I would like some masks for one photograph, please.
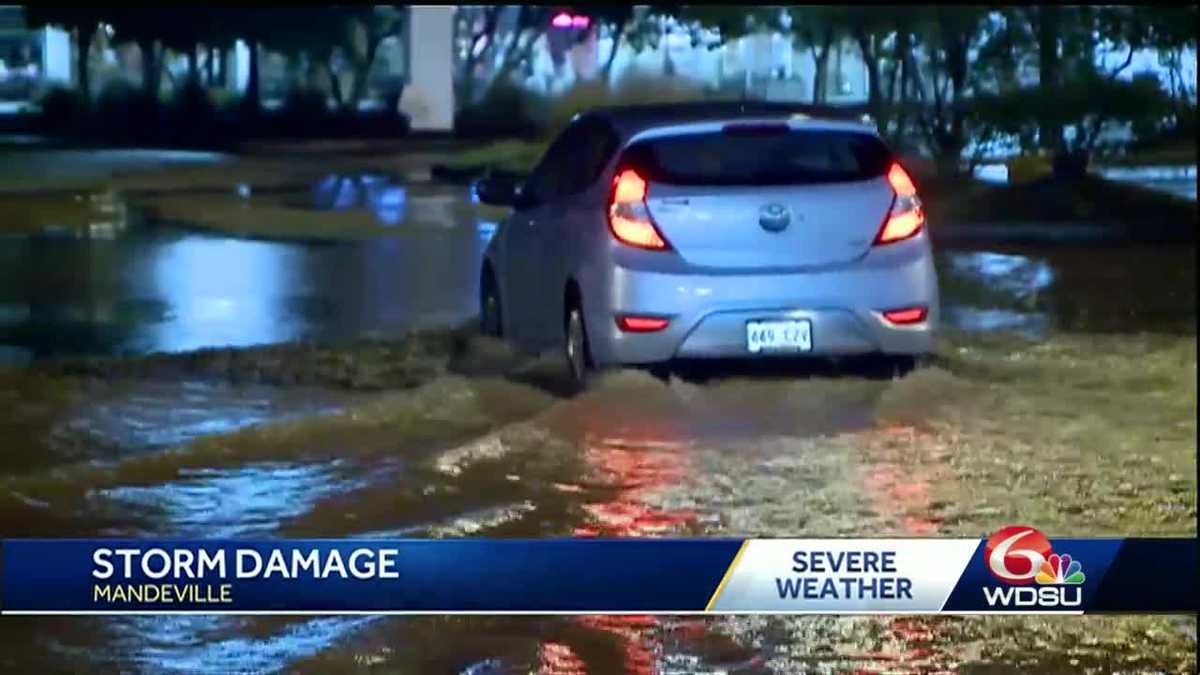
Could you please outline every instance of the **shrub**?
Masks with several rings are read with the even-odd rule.
[[[480,101],[464,108],[455,115],[455,133],[464,137],[530,137],[538,134],[542,131],[546,105],[544,97],[507,82],[497,82],[490,87]]]
[[[156,99],[145,94],[143,90],[123,80],[114,80],[105,85],[97,99],[93,121],[98,127],[99,134],[111,140],[140,140],[155,136],[159,127],[159,105]]]
[[[40,123],[45,130],[56,133],[71,133],[77,131],[85,116],[87,111],[86,101],[80,92],[72,88],[57,86],[46,91],[39,100],[40,110]]]
[[[288,91],[281,111],[287,133],[298,135],[306,135],[319,132],[329,121],[331,116],[326,94],[322,91],[313,88],[301,87],[294,87]]]
[[[1027,183],[1047,177],[1052,173],[1052,160],[1044,154],[1025,154],[1011,159],[1006,163],[1008,170],[1008,182],[1012,184]]]
[[[197,82],[187,81],[170,100],[168,124],[174,135],[188,139],[204,140],[211,136],[214,130],[216,121],[216,107],[207,89]]]
[[[1095,75],[1080,76],[1049,93],[1035,87],[977,96],[970,104],[969,115],[972,136],[978,141],[1005,135],[1020,139],[1024,150],[1029,150],[1040,127],[1056,124],[1067,130],[1060,156],[1050,162],[1054,175],[1078,177],[1083,175],[1089,156],[1095,152],[1121,150],[1127,145],[1162,132],[1172,122],[1172,103],[1155,78],[1140,76],[1127,81]],[[1116,133],[1127,128],[1131,133],[1127,136]],[[1105,131],[1114,132],[1106,139]]]
[[[555,99],[551,105],[547,123],[547,135],[554,136],[566,127],[575,115],[597,107],[639,104],[670,103],[702,100],[708,97],[700,84],[681,77],[663,77],[640,75],[632,75],[621,79],[615,86],[599,79],[581,81]]]

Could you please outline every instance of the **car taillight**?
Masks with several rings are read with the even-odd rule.
[[[914,306],[912,307],[903,308],[882,311],[882,314],[888,322],[897,325],[910,325],[924,322],[927,316],[927,308],[924,306]]]
[[[665,329],[669,324],[669,320],[662,317],[639,316],[626,315],[618,317],[617,322],[618,327],[623,331],[628,332],[655,332]]]
[[[628,169],[617,172],[609,204],[608,217],[610,229],[617,240],[631,246],[653,250],[664,250],[668,245],[652,221],[646,202],[648,187],[647,182],[633,170]]]
[[[887,174],[887,179],[895,194],[890,208],[884,220],[874,244],[879,245],[900,241],[916,236],[921,230],[925,222],[925,216],[915,186],[908,173],[898,164],[893,163]]]

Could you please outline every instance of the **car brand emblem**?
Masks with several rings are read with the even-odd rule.
[[[790,209],[785,205],[776,203],[772,203],[761,206],[759,221],[762,228],[771,232],[779,232],[786,228],[791,222],[791,214]]]

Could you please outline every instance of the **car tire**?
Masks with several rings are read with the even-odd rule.
[[[503,318],[501,300],[498,285],[493,274],[489,269],[484,274],[481,286],[480,299],[480,333],[486,336],[498,338],[503,337]]]
[[[580,391],[586,388],[592,375],[593,367],[590,355],[590,347],[582,309],[579,302],[575,301],[567,305],[564,320],[564,354],[567,377],[574,391]]]
[[[898,380],[908,375],[923,365],[923,361],[920,357],[912,355],[897,355],[886,358],[886,365],[889,371],[889,379]]]

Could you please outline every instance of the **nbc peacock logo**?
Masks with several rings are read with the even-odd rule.
[[[1041,565],[1034,579],[1036,583],[1041,585],[1056,584],[1069,584],[1073,585],[1082,584],[1086,578],[1080,562],[1072,559],[1070,555],[1051,554]]]
[[[1025,526],[1008,526],[992,534],[986,542],[984,549],[984,562],[990,574],[996,579],[1004,583],[1000,586],[982,588],[988,606],[1014,607],[1058,607],[1069,608],[1080,607],[1082,603],[1081,586],[1086,579],[1081,563],[1067,554],[1054,553],[1051,544],[1044,534],[1034,528]]]

